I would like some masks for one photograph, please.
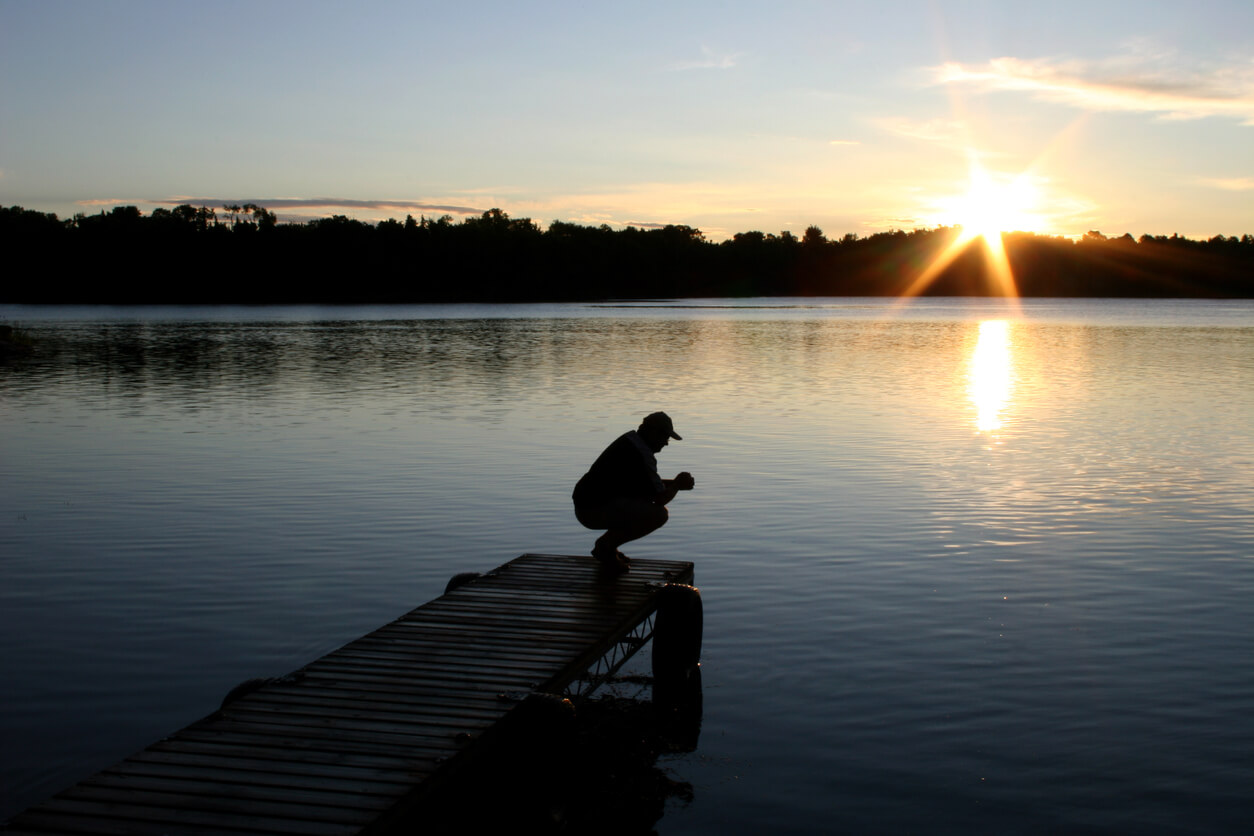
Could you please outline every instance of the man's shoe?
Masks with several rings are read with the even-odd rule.
[[[629,571],[630,563],[628,559],[621,552],[605,550],[593,549],[592,556],[598,560],[602,567],[617,572],[624,572]]]

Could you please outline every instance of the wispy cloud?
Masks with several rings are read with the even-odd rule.
[[[884,216],[872,218],[859,223],[862,228],[875,231],[892,230],[910,230],[929,227],[924,219],[916,216]]]
[[[249,203],[268,209],[277,210],[310,209],[324,211],[338,209],[392,211],[420,211],[445,212],[457,214],[481,214],[484,210],[479,208],[456,205],[403,200],[364,200],[333,198],[245,198],[233,199],[181,197],[151,201],[156,204],[173,205],[186,203],[216,207]]]
[[[700,58],[677,62],[671,65],[670,69],[676,71],[698,70],[705,69],[731,69],[737,66],[739,60],[745,53],[737,53],[717,52],[709,47],[702,45]]]
[[[857,146],[861,144],[860,141],[852,140],[830,140],[829,143],[832,146]]]
[[[1240,177],[1238,178],[1209,178],[1199,181],[1204,185],[1219,189],[1230,191],[1243,191],[1254,190],[1254,177]]]
[[[155,203],[152,200],[143,199],[102,198],[100,199],[84,199],[75,201],[75,205],[87,207],[95,207],[149,204]]]
[[[253,204],[271,210],[298,210],[331,211],[338,210],[400,212],[436,212],[469,215],[483,213],[484,209],[459,205],[405,200],[363,200],[321,197],[317,198],[228,198],[185,196],[177,196],[169,198],[143,199],[102,198],[78,200],[75,205],[86,206],[150,205],[162,206],[187,204],[219,208],[229,205]]]
[[[919,120],[902,117],[885,117],[874,120],[875,124],[883,130],[896,135],[952,148],[965,149],[969,144],[969,132],[962,122],[951,119],[940,118],[928,120]]]
[[[940,84],[966,84],[989,91],[1023,91],[1047,101],[1059,102],[1092,111],[1150,112],[1169,119],[1234,118],[1254,127],[1254,63],[1247,60],[1219,66],[1192,67],[1182,64],[1173,54],[1137,48],[1129,53],[1098,61],[1053,58],[1027,59],[1000,57],[981,64],[946,63],[930,70],[933,81]]]

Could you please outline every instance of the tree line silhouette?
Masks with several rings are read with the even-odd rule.
[[[741,232],[724,242],[709,242],[700,230],[685,225],[623,229],[554,221],[545,230],[528,218],[512,218],[497,208],[455,223],[449,216],[368,223],[339,215],[297,223],[278,223],[275,213],[251,203],[216,209],[185,204],[144,214],[134,205],[66,219],[16,206],[0,209],[0,233],[11,249],[10,263],[30,265],[25,273],[12,269],[0,298],[8,303],[177,304],[224,303],[365,303],[582,300],[744,296],[894,296],[903,293],[961,233],[957,226],[830,238],[813,225],[799,238],[791,233]],[[1193,240],[1177,236],[1107,237],[1094,230],[1078,240],[1020,232],[1004,234],[1003,243],[1020,296],[1254,298],[1254,235]],[[921,292],[925,295],[978,296],[1002,294],[978,238],[966,246]]]

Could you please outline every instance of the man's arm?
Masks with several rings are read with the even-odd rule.
[[[678,491],[685,490],[692,490],[695,486],[695,481],[689,472],[682,472],[673,479],[662,480],[664,491],[658,494],[655,500],[658,504],[667,505],[670,501],[674,499]]]

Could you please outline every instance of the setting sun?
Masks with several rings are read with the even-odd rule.
[[[1027,173],[1014,176],[988,173],[977,161],[972,161],[966,193],[937,201],[940,209],[934,220],[937,224],[962,227],[964,238],[968,240],[980,236],[990,240],[1010,231],[1042,232],[1043,220],[1039,212],[1041,200],[1040,191]]]
[[[1017,176],[989,173],[972,157],[965,194],[936,200],[939,211],[930,219],[937,225],[958,228],[947,247],[922,270],[902,295],[912,297],[924,292],[963,251],[977,238],[981,240],[988,265],[992,294],[1015,299],[1019,295],[1012,269],[1002,239],[1003,232],[1041,232],[1045,224],[1040,208],[1042,196],[1034,178],[1026,172]]]

